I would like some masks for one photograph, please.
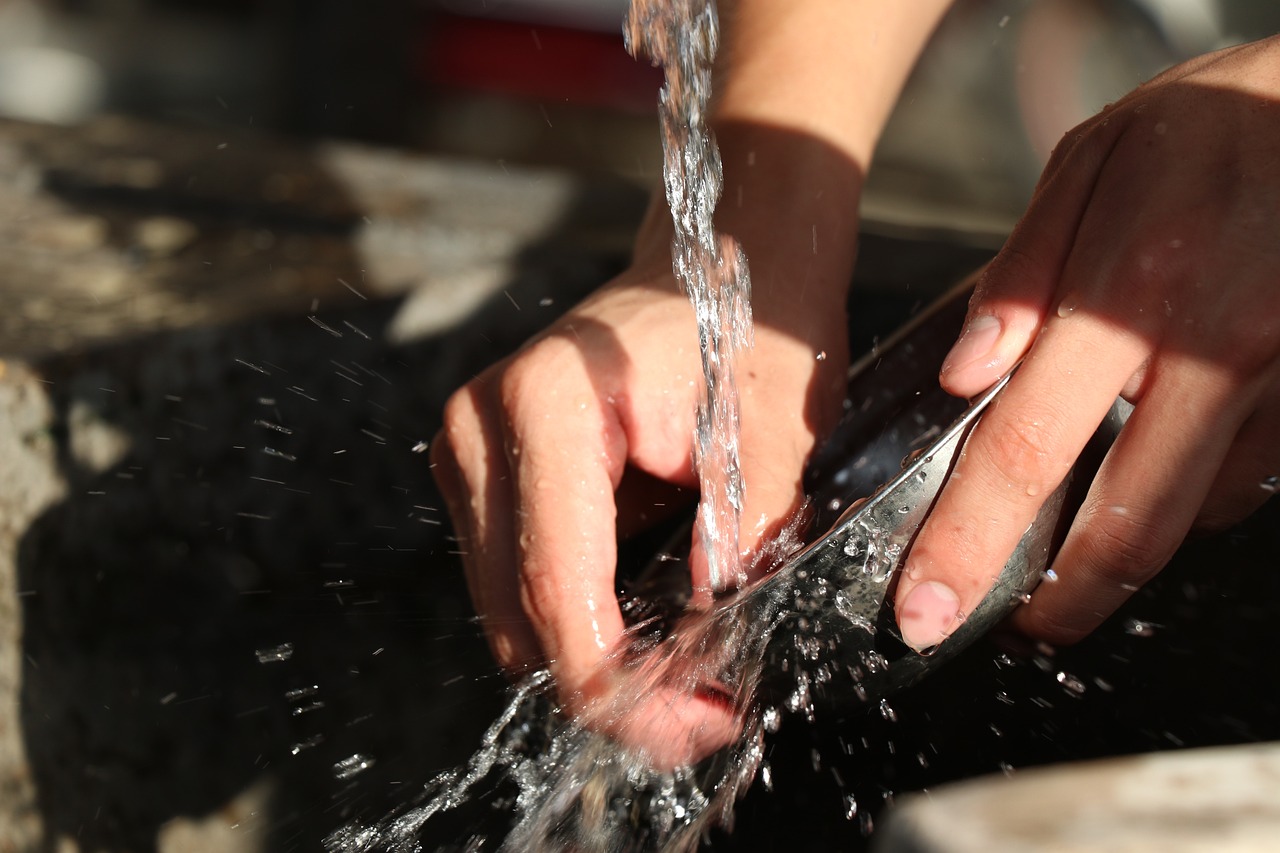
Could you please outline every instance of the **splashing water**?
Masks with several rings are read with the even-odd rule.
[[[482,739],[482,745],[465,766],[445,772],[429,784],[412,807],[373,826],[347,825],[325,840],[329,853],[418,853],[422,829],[436,815],[461,807],[495,789],[515,788],[511,806],[515,821],[498,850],[525,853],[636,853],[661,850],[676,853],[694,850],[709,825],[731,826],[733,806],[762,765],[764,731],[777,729],[778,709],[763,707],[754,700],[765,646],[791,593],[785,570],[749,591],[739,592],[712,610],[686,613],[671,633],[661,636],[654,619],[637,625],[613,662],[624,674],[616,694],[578,719],[566,718],[556,706],[552,676],[545,669],[527,678]],[[741,733],[730,743],[694,765],[662,770],[641,748],[628,746],[627,727],[638,724],[633,711],[659,696],[666,697],[663,711],[679,713],[681,703],[715,692],[732,712],[734,731]],[[473,836],[467,850],[486,849],[487,838]],[[784,551],[773,550],[771,559],[785,558]]]
[[[739,409],[734,367],[734,354],[752,344],[750,281],[746,259],[739,245],[729,237],[715,234],[712,217],[723,186],[720,155],[707,124],[713,61],[718,41],[718,21],[714,0],[633,0],[625,28],[627,48],[634,54],[641,50],[664,68],[666,80],[658,105],[664,156],[664,182],[674,226],[672,249],[674,274],[695,307],[704,380],[697,416],[695,455],[700,482],[698,537],[706,553],[710,586],[717,591],[742,584],[745,579],[739,548],[743,488],[739,453]]]

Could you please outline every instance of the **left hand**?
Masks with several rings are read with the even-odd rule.
[[[1165,565],[1192,527],[1220,529],[1242,520],[1271,496],[1280,466],[1280,36],[1203,56],[1161,75],[1069,133],[1050,159],[1027,214],[979,282],[962,334],[943,367],[941,382],[953,394],[971,396],[987,387],[1025,355],[1025,361],[975,431],[908,558],[895,603],[906,643],[919,650],[939,644],[984,597],[1046,497],[1057,487],[1118,394],[1137,406],[1094,482],[1053,565],[1060,580],[1042,584],[1015,617],[1016,625],[1035,638],[1066,644],[1084,637]]]

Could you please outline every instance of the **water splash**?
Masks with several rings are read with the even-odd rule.
[[[259,663],[275,663],[287,661],[292,658],[294,651],[294,645],[290,642],[286,642],[275,646],[262,648],[255,651],[255,657]]]
[[[420,835],[432,817],[471,803],[487,791],[514,787],[514,824],[498,849],[531,853],[572,850],[578,853],[627,853],[631,851],[693,851],[710,825],[731,826],[733,805],[752,780],[763,759],[763,730],[777,727],[776,710],[766,715],[753,699],[765,642],[770,638],[768,614],[785,599],[779,594],[765,595],[758,586],[751,594],[738,593],[729,604],[681,618],[677,630],[656,643],[643,624],[632,631],[629,643],[612,663],[626,674],[616,694],[578,719],[564,716],[557,707],[551,673],[542,670],[526,679],[484,736],[480,748],[465,766],[445,772],[428,785],[411,808],[371,826],[347,825],[325,840],[328,853],[415,853],[422,849]],[[735,709],[735,726],[742,732],[737,740],[694,765],[662,770],[643,749],[624,744],[632,710],[654,695],[698,696],[711,689],[723,691],[725,704]],[[485,839],[472,838],[479,850]]]
[[[713,60],[718,46],[718,19],[714,0],[633,0],[624,29],[627,47],[633,55],[642,52],[664,68],[666,81],[659,98],[660,130],[664,153],[664,184],[674,226],[672,246],[673,272],[695,307],[704,380],[696,418],[695,457],[700,480],[698,538],[706,553],[710,586],[717,591],[742,584],[746,577],[740,560],[740,522],[743,494],[739,446],[739,409],[734,367],[735,354],[753,343],[749,275],[745,254],[733,239],[715,232],[712,217],[723,186],[722,166],[716,142],[707,125],[707,110],[711,92]]]

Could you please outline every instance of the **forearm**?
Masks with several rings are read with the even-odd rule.
[[[865,170],[869,166],[874,145],[923,46],[952,0],[723,0],[720,4],[722,38],[714,88],[713,123],[738,122],[780,127],[828,142]]]
[[[742,240],[750,259],[760,301],[767,300],[771,289],[793,290],[789,278],[802,271],[843,300],[843,289],[852,268],[860,193],[877,140],[917,56],[952,0],[721,0],[722,35],[711,117],[724,160],[725,186],[716,225]]]

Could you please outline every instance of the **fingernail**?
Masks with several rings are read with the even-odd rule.
[[[1002,330],[1002,325],[999,319],[991,315],[981,315],[969,323],[945,359],[941,369],[943,375],[959,371],[963,371],[982,362],[989,357]]]
[[[928,581],[918,585],[908,593],[899,611],[898,622],[904,642],[918,652],[934,647],[947,638],[959,619],[959,598],[953,590],[944,584],[934,581]]]

